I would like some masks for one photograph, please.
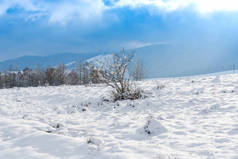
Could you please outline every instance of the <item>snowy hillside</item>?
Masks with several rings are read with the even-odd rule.
[[[123,101],[114,103],[110,101],[110,93],[111,89],[103,85],[83,86],[71,86],[5,89],[0,90],[0,159],[238,159],[238,75],[234,74],[216,75],[154,80],[149,80],[138,83],[139,87],[144,90],[144,94],[147,98],[134,101]]]
[[[96,56],[85,61],[92,65],[99,68],[103,67],[108,68],[113,62],[113,54],[110,54],[106,55],[102,55]]]

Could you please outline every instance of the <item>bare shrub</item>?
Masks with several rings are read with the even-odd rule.
[[[126,90],[125,89],[124,93],[120,92],[118,92],[115,90],[112,91],[113,96],[113,100],[115,101],[122,100],[134,100],[142,98],[141,90],[137,88],[136,87],[135,85],[134,87],[132,83],[127,83]]]
[[[124,50],[124,48],[120,54],[114,54],[113,59],[110,61],[106,61],[107,63],[102,66],[99,70],[99,76],[101,81],[105,83],[109,86],[113,88],[113,95],[114,101],[121,100],[128,100],[126,99],[133,100],[138,99],[142,97],[141,92],[141,90],[136,87],[135,83],[133,83],[129,76],[128,72],[128,68],[131,63],[134,56],[132,54],[130,55],[126,55]]]

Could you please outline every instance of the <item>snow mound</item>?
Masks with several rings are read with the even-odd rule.
[[[159,121],[154,119],[150,119],[150,121],[149,119],[143,128],[138,131],[141,133],[143,133],[147,135],[153,136],[160,135],[167,132],[168,131]]]

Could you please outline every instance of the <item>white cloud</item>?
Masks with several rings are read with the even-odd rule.
[[[8,9],[18,7],[24,9],[26,11],[39,11],[42,9],[32,0],[0,0],[0,15],[2,15],[6,14],[6,13]]]
[[[94,19],[100,19],[102,16],[103,12],[105,8],[104,3],[100,0],[77,0],[73,1],[65,1],[58,3],[56,3],[45,6],[47,9],[49,13],[49,21],[53,23],[58,22],[62,24],[64,24],[71,20],[71,19],[75,19],[75,18],[82,21],[82,22],[86,21],[86,22],[91,20]]]
[[[205,13],[217,11],[234,11],[238,10],[238,1],[236,0],[121,0],[113,7],[116,7],[121,6],[119,7],[127,6],[135,8],[137,7],[141,7],[146,5],[148,6],[152,6],[156,7],[160,10],[167,11],[173,11],[178,9],[185,8],[191,6],[201,13]]]
[[[202,13],[212,12],[217,11],[237,11],[238,9],[238,1],[236,0],[196,0],[196,2],[194,3],[198,10]]]
[[[87,21],[93,19],[100,19],[106,7],[102,1],[100,0],[63,0],[55,1],[35,0],[0,0],[0,16],[2,16],[6,15],[7,10],[11,8],[20,8],[27,12],[38,12],[37,13],[37,17],[39,17],[38,15],[43,15],[48,17],[49,18],[49,22],[54,23],[66,24],[69,21],[75,18],[82,21]],[[30,14],[26,19],[28,19],[32,17],[36,18],[36,16],[31,16],[32,13],[28,13]]]
[[[110,6],[105,6],[102,0],[0,0],[0,16],[4,16],[9,8],[14,8],[16,7],[21,8],[27,12],[39,12],[36,14],[41,15],[39,14],[45,15],[49,18],[49,22],[53,23],[57,23],[66,24],[73,19],[78,20],[82,22],[87,22],[92,20],[99,19],[103,16],[105,10],[109,10],[120,7],[125,7],[125,6],[133,8],[144,7],[149,6],[147,7],[152,7],[159,12],[169,12],[187,7],[191,7],[200,13],[204,14],[209,13],[216,11],[234,11],[238,10],[238,0],[124,0],[114,1],[114,5]],[[29,15],[28,19],[30,17],[33,15]],[[33,16],[34,18],[37,16]]]
[[[153,6],[166,11],[170,11],[175,10],[182,7],[189,5],[189,3],[187,3],[191,0],[166,0],[168,1],[160,0],[135,0],[137,1],[131,0],[120,0],[116,5],[116,7],[121,6],[119,7],[128,6],[134,8],[146,6]]]
[[[3,16],[4,15],[6,11],[9,7],[7,4],[1,4],[0,7],[0,16]]]
[[[134,41],[130,41],[128,42],[123,43],[119,46],[122,48],[124,47],[126,49],[134,49],[148,46],[155,45],[167,45],[172,43],[162,42],[146,42]]]

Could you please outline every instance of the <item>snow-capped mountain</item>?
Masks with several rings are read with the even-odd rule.
[[[94,67],[100,68],[102,67],[107,68],[108,66],[108,65],[112,64],[113,60],[113,54],[109,54],[107,55],[99,55],[94,57],[87,60],[85,61],[87,62],[91,65],[96,66]]]
[[[126,50],[127,53],[131,53],[135,55],[135,59],[138,59],[144,62],[145,72],[147,78],[168,77],[176,77],[187,76],[212,73],[226,71],[236,69],[238,68],[238,55],[235,50],[230,50],[228,51],[223,49],[219,49],[212,47],[208,48],[200,47],[202,48],[192,47],[184,49],[180,49],[184,46],[178,45],[163,44],[161,45],[152,45],[135,49]],[[96,65],[106,64],[112,59],[112,55],[102,55],[91,58],[87,61]]]

